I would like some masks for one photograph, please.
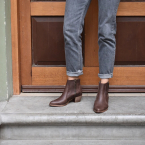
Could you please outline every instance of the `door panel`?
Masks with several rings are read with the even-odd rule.
[[[22,88],[22,92],[25,85],[30,86],[46,86],[50,86],[65,85],[67,79],[65,63],[63,29],[63,18],[65,10],[65,1],[53,0],[49,1],[43,0],[19,0],[20,12],[20,37],[21,59],[21,66]],[[121,2],[117,14],[117,33],[116,37],[117,41],[117,47],[114,71],[114,77],[110,81],[110,85],[145,85],[145,67],[143,67],[145,64],[145,60],[143,54],[145,54],[144,43],[145,35],[144,31],[145,1],[137,1],[127,0]],[[97,30],[98,32],[98,1],[92,0],[91,4],[88,11],[85,19],[85,23],[83,35],[83,50],[84,65],[83,69],[85,74],[80,76],[81,80],[81,85],[98,85],[99,80],[98,75],[99,70],[98,55],[98,49],[99,49],[97,41],[98,39]]]
[[[117,33],[116,38],[117,42],[116,43],[117,47],[116,52],[115,65],[145,65],[145,40],[144,42],[145,36],[145,17],[141,17],[137,16],[135,17],[117,17]]]
[[[32,50],[33,66],[38,65],[66,65],[65,60],[64,42],[63,33],[62,28],[63,30],[63,17],[32,17]]]

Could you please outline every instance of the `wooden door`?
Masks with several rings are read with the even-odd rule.
[[[63,32],[63,20],[65,8],[65,0],[19,0],[20,26],[20,36],[21,74],[22,92],[49,92],[62,91],[67,79],[65,63],[64,43]],[[145,79],[145,41],[144,43],[145,37],[145,5],[144,0],[122,0],[122,2],[120,3],[117,15],[117,33],[116,37],[117,41],[117,47],[116,52],[115,65],[113,74],[113,78],[110,79],[110,84],[112,87],[112,91],[125,91],[130,87],[130,91],[136,91],[133,89],[138,87],[144,91]],[[81,80],[81,84],[83,87],[83,91],[90,92],[96,91],[96,88],[100,79],[99,80],[98,74],[99,70],[98,55],[98,49],[99,49],[97,41],[98,37],[97,31],[98,31],[98,0],[92,0],[92,1],[86,16],[85,21],[84,31],[82,35],[83,39],[83,48],[84,66],[83,68],[84,74],[80,76]]]

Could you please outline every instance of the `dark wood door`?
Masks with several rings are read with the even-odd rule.
[[[44,87],[52,86],[65,85],[67,77],[66,73],[65,60],[64,46],[63,29],[63,20],[65,8],[65,0],[19,0],[20,16],[20,37],[21,59],[21,68],[22,88],[30,88],[36,86],[40,86],[36,88],[39,92],[39,87],[43,88]],[[145,10],[144,12],[145,6],[144,0],[122,0],[122,2],[120,3],[117,15],[117,36],[116,34],[117,43],[115,63],[113,78],[110,81],[110,85],[135,85],[133,86],[141,85],[145,85],[145,41]],[[98,55],[98,49],[99,49],[97,41],[98,37],[97,31],[98,31],[97,25],[98,25],[98,0],[92,0],[92,1],[86,16],[85,21],[84,31],[82,35],[83,41],[83,49],[84,65],[83,69],[84,71],[84,75],[80,76],[81,80],[81,84],[86,86],[93,85],[98,85],[99,80],[98,75],[99,70]]]

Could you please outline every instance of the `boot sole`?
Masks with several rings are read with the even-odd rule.
[[[79,96],[77,97],[76,97],[73,99],[67,102],[66,104],[62,105],[50,105],[48,106],[57,107],[61,107],[65,106],[71,102],[72,102],[76,103],[81,101],[81,97],[83,96]]]
[[[93,109],[94,112],[97,113],[102,113],[108,110],[108,108],[106,109],[101,111],[97,111]]]

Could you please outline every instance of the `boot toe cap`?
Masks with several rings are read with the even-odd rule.
[[[55,100],[53,102],[52,100],[49,104],[49,106],[52,106],[59,105]]]

